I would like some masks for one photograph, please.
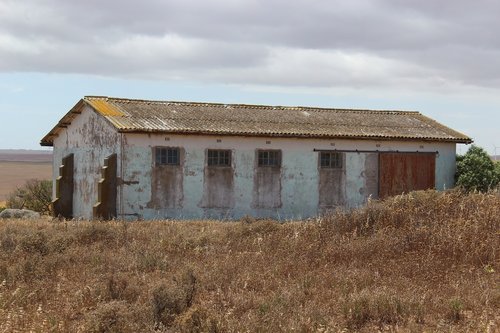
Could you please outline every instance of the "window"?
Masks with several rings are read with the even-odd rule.
[[[281,155],[279,150],[259,150],[258,153],[258,166],[261,167],[280,167],[281,163]]]
[[[156,147],[155,151],[156,165],[179,165],[180,163],[180,159],[179,148],[161,147]]]
[[[210,150],[209,148],[207,155],[207,162],[208,166],[231,166],[231,151],[229,150]]]
[[[320,167],[323,168],[342,168],[342,157],[341,153],[337,152],[320,152]]]

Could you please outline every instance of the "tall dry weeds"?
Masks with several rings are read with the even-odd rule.
[[[136,331],[195,332],[333,332],[345,330],[370,332],[381,329],[410,332],[424,331],[493,332],[499,329],[500,292],[498,286],[500,235],[500,197],[499,193],[465,194],[455,191],[443,193],[426,191],[395,197],[382,202],[372,202],[364,208],[303,222],[256,221],[250,218],[234,223],[210,221],[175,222],[62,222],[9,220],[0,222],[0,332],[36,331],[43,332],[132,332]]]

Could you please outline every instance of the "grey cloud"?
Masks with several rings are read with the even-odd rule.
[[[0,0],[0,70],[77,73],[112,76],[163,79],[179,78],[193,80],[270,85],[352,86],[406,85],[410,87],[477,86],[499,87],[500,41],[496,34],[500,26],[496,16],[500,9],[500,2],[491,0],[420,1],[380,0],[337,1],[319,0],[223,0],[201,1],[196,0],[102,1],[27,0],[23,1]]]

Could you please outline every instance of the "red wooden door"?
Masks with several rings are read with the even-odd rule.
[[[435,153],[380,153],[379,170],[379,194],[380,198],[406,193],[415,190],[421,190],[430,189],[435,187]]]

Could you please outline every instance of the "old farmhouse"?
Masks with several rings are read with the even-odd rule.
[[[357,207],[371,198],[381,198],[413,190],[435,188],[440,190],[454,186],[456,143],[472,143],[470,138],[416,112],[331,109],[324,108],[179,102],[138,100],[88,96],[80,100],[41,141],[42,146],[54,146],[54,213],[69,218],[181,219],[204,218],[237,218],[246,215],[284,219],[298,219],[317,215],[338,207]]]

